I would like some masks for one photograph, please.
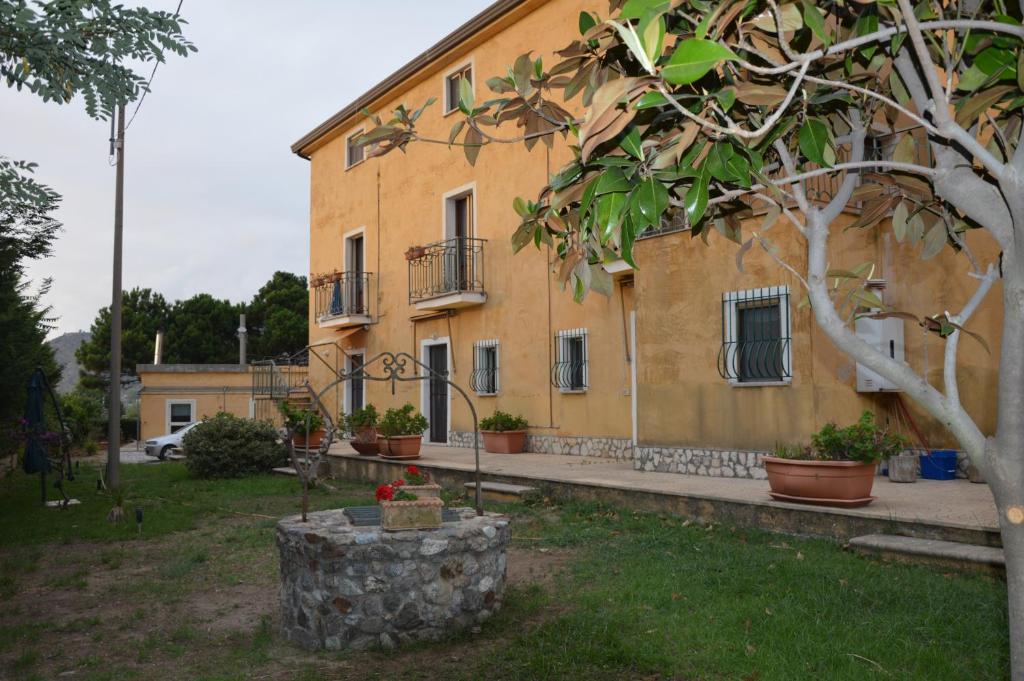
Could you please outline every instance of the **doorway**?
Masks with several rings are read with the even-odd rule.
[[[346,238],[345,249],[345,289],[344,294],[345,306],[349,314],[365,314],[366,307],[364,247],[364,239],[362,231],[355,235]]]
[[[463,193],[447,197],[445,205],[445,244],[443,284],[445,292],[456,292],[470,290],[470,285],[473,280],[473,264],[471,260],[471,247],[474,234],[474,194],[472,189]]]
[[[444,379],[448,377],[448,344],[446,339],[441,341],[424,341],[423,360],[432,373],[425,386],[424,405],[423,411],[429,422],[428,442],[446,444],[448,440],[449,424],[449,392],[447,383]]]

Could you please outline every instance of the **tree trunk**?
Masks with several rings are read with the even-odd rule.
[[[996,475],[997,481],[990,481],[998,512],[1003,547],[1005,556],[1008,609],[1011,676],[1015,681],[1024,681],[1024,483],[1021,476],[1018,452],[1002,452],[989,450],[991,468],[1000,470]],[[1006,471],[1007,465],[1018,470]]]

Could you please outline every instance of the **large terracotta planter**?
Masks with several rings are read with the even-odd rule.
[[[820,461],[794,460],[768,456],[763,458],[768,477],[772,497],[778,500],[841,507],[855,507],[867,505],[874,499],[871,494],[877,464],[848,461]]]
[[[292,440],[293,444],[297,447],[306,449],[319,447],[325,434],[325,429],[319,429],[307,435],[302,434],[298,432],[293,433]]]
[[[381,501],[381,525],[383,530],[435,529],[442,527],[442,515],[443,503],[441,498],[423,498],[412,501]]]
[[[441,485],[429,483],[431,484],[415,485],[405,485],[400,489],[415,495],[420,499],[431,498],[440,498],[441,489]]]
[[[487,452],[494,453],[522,453],[525,449],[527,430],[499,431],[493,431],[483,430],[481,433],[483,437],[484,447]]]
[[[409,436],[398,436],[386,438],[378,438],[381,458],[407,460],[419,458],[422,439],[422,435],[413,435]]]

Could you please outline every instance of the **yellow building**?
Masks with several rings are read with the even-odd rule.
[[[254,403],[252,399],[253,383],[249,365],[240,364],[145,364],[137,366],[137,374],[142,384],[139,404],[142,440],[172,433],[191,422],[211,417],[221,411],[241,417],[253,417]]]
[[[478,101],[488,98],[485,79],[505,73],[518,55],[529,52],[555,64],[554,52],[576,38],[578,12],[603,8],[592,0],[500,0],[296,142],[291,150],[311,163],[310,272],[323,280],[311,288],[310,375],[315,386],[327,386],[334,370],[348,370],[382,352],[405,352],[449,376],[470,395],[480,416],[498,409],[525,416],[530,422],[529,450],[630,458],[638,468],[721,475],[761,476],[755,455],[781,443],[804,441],[827,421],[852,422],[866,408],[885,418],[895,397],[878,391],[877,380],[838,352],[815,326],[797,281],[762,253],[750,252],[742,274],[735,266],[735,245],[714,235],[709,246],[669,227],[636,243],[637,272],[617,265],[615,294],[607,298],[594,293],[577,305],[550,275],[551,251],[529,247],[513,256],[509,238],[520,222],[511,205],[515,196],[532,197],[572,155],[560,137],[553,146],[490,145],[472,167],[458,148],[414,142],[403,152],[369,159],[352,140],[368,127],[363,108],[386,118],[399,103],[413,108],[435,98],[416,126],[422,136],[444,140],[458,116],[453,98],[461,78],[469,79]],[[947,252],[922,265],[916,253],[890,239],[887,230],[837,230],[831,243],[833,267],[875,262],[880,296],[898,308],[930,313],[957,309],[968,297],[967,263]],[[327,393],[330,409],[347,411],[369,401],[381,409],[410,401],[430,419],[429,442],[467,443],[473,425],[468,408],[443,384],[419,382],[392,384],[363,381]],[[961,379],[964,404],[985,430],[991,430],[999,336],[999,295],[994,294],[971,322],[992,347],[992,356],[966,352]],[[901,321],[863,330],[871,333],[939,385],[943,341]],[[911,406],[912,415],[932,447],[950,443],[948,432]],[[796,240],[779,245],[797,268],[806,256]],[[976,252],[992,254],[992,244],[976,243]]]

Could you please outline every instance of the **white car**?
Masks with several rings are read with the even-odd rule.
[[[150,456],[156,457],[161,460],[165,460],[168,454],[175,450],[181,449],[182,445],[183,436],[201,422],[196,421],[185,425],[174,433],[147,440],[145,443],[145,453]]]

